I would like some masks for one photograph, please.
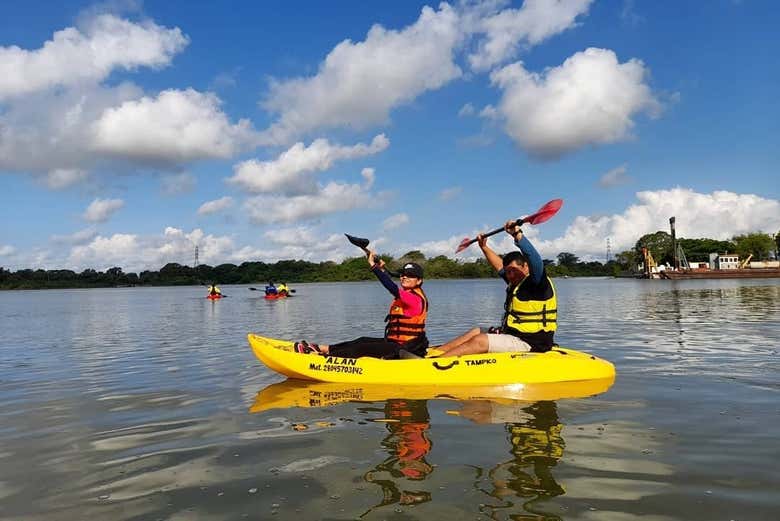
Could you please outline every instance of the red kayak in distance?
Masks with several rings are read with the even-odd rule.
[[[217,295],[219,294],[212,295],[210,294],[206,296],[207,299],[212,300],[218,300],[222,298],[222,295]]]
[[[274,300],[288,298],[289,296],[290,295],[280,294],[267,294],[263,296],[265,297],[264,298],[268,300]]]

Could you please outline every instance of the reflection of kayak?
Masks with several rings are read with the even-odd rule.
[[[278,294],[267,294],[263,296],[265,297],[263,298],[270,300],[274,300],[288,298],[289,296],[290,295]]]
[[[298,380],[287,380],[267,386],[258,393],[250,410],[251,414],[278,408],[303,407],[327,407],[346,402],[375,402],[398,398],[410,400],[423,400],[436,399],[465,401],[484,400],[506,405],[521,402],[587,397],[602,393],[609,389],[614,381],[614,377],[576,382],[567,382],[486,386],[466,386],[430,385],[426,386],[383,384],[359,384],[324,382],[310,382]]]
[[[615,367],[609,362],[589,354],[559,347],[545,353],[491,353],[458,357],[385,360],[368,357],[354,359],[298,353],[293,351],[293,342],[263,337],[249,333],[248,339],[255,355],[271,369],[291,378],[331,382],[358,383],[382,383],[398,385],[495,385],[564,382],[615,378]]]
[[[222,295],[216,294],[217,295],[212,295],[210,294],[206,296],[207,299],[212,300],[218,300],[222,298]]]

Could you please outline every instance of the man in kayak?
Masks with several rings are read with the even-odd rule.
[[[278,291],[276,287],[272,281],[269,281],[268,285],[265,288],[265,294],[268,295],[276,295]]]
[[[213,296],[221,296],[221,291],[219,287],[215,284],[211,283],[208,287],[208,295]]]
[[[423,268],[417,263],[408,263],[403,266],[400,275],[400,288],[393,282],[385,268],[385,263],[369,250],[367,259],[371,270],[387,290],[393,295],[394,299],[391,303],[389,312],[385,319],[387,323],[384,338],[361,337],[351,341],[328,345],[309,344],[304,341],[295,344],[295,350],[300,353],[310,353],[350,358],[356,358],[364,356],[389,359],[400,358],[402,349],[415,355],[423,356],[428,346],[428,341],[425,331],[428,303],[427,297],[422,289],[423,279]]]
[[[289,295],[289,291],[288,287],[285,282],[280,284],[280,285],[276,287],[277,293],[277,294],[287,296]]]
[[[437,348],[444,357],[472,354],[507,352],[547,352],[554,346],[554,333],[557,328],[557,302],[555,288],[547,273],[540,255],[525,236],[515,221],[506,221],[505,231],[514,238],[515,245],[521,250],[508,253],[501,259],[487,244],[487,237],[478,235],[478,243],[485,257],[507,284],[504,316],[500,328],[491,328],[488,333],[482,333],[479,328],[474,328],[463,335]]]

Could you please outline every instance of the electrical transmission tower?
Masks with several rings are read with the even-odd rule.
[[[199,248],[196,244],[194,254],[194,268],[197,268],[199,265]]]
[[[609,237],[607,237],[606,242],[606,263],[608,263],[612,260],[611,245],[611,241]]]

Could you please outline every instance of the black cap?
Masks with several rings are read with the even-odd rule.
[[[403,266],[400,270],[400,274],[421,279],[423,278],[423,267],[416,263],[411,262],[403,265]]]

